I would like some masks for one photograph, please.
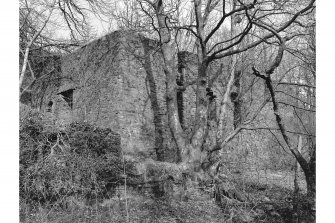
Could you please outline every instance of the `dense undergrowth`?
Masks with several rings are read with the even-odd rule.
[[[120,137],[109,129],[103,129],[84,123],[73,123],[61,128],[50,125],[40,113],[30,110],[20,121],[20,222],[69,222],[73,223],[86,222],[188,222],[196,223],[225,222],[293,222],[297,219],[301,222],[311,222],[307,209],[304,205],[307,199],[302,193],[295,201],[299,205],[298,212],[293,212],[293,190],[282,185],[258,181],[242,172],[231,174],[225,174],[227,184],[246,198],[243,202],[214,193],[214,185],[210,185],[205,188],[200,186],[195,182],[190,181],[184,191],[182,196],[164,196],[157,198],[152,190],[133,188],[140,179],[135,173],[135,163],[125,162],[120,145]],[[124,187],[124,179],[127,175],[127,185],[133,185]],[[174,191],[178,190],[179,185],[174,185]],[[222,196],[219,204],[216,196]],[[157,175],[163,175],[158,171]]]
[[[106,192],[113,192],[113,188],[117,187],[122,180],[122,175],[127,174],[130,176],[134,168],[131,163],[124,163],[122,156],[120,144],[120,137],[109,129],[103,129],[95,127],[86,123],[73,123],[61,129],[54,127],[47,126],[43,116],[39,112],[30,111],[20,123],[20,199],[28,202],[48,204],[58,203],[67,197],[75,195],[83,197],[88,199],[93,196],[98,197],[104,196]]]

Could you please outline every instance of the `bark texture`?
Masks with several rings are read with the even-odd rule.
[[[234,110],[234,119],[233,123],[234,125],[234,129],[235,129],[240,125],[241,121],[241,107],[242,101],[240,97],[241,85],[240,83],[241,77],[242,72],[238,70],[237,69],[234,73],[234,77],[233,86],[232,90],[230,94],[231,101],[233,102]]]
[[[163,124],[161,116],[161,110],[159,106],[157,94],[157,89],[156,82],[154,77],[152,68],[151,63],[151,53],[149,47],[149,40],[144,38],[143,37],[142,41],[144,52],[144,67],[147,75],[146,78],[149,84],[149,97],[153,114],[154,125],[155,129],[155,149],[158,161],[164,161],[165,157],[164,156],[164,146],[163,141],[164,143],[163,132]]]

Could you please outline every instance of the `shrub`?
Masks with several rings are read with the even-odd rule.
[[[31,111],[24,119],[20,120],[20,198],[29,201],[38,201],[44,203],[48,203],[58,201],[67,196],[77,195],[88,198],[94,195],[102,196],[108,191],[112,191],[118,184],[123,183],[122,175],[124,167],[120,144],[120,136],[109,129],[104,129],[85,123],[72,123],[61,130],[54,127],[47,126],[44,116],[35,111]],[[127,172],[133,172],[134,168],[132,163],[125,163]]]

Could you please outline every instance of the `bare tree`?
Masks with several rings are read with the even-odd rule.
[[[293,32],[297,24],[305,24],[304,19],[314,7],[314,0],[304,2],[297,4],[289,2],[259,1],[218,1],[210,0],[206,1],[198,0],[183,2],[179,1],[147,0],[137,0],[127,5],[127,10],[135,10],[137,14],[135,19],[133,11],[122,15],[118,13],[119,17],[128,28],[132,28],[146,32],[158,36],[160,44],[160,49],[164,59],[164,70],[166,81],[166,93],[167,113],[171,132],[181,154],[182,164],[186,169],[201,170],[201,164],[207,161],[213,152],[220,150],[243,129],[248,129],[251,123],[272,97],[267,97],[244,121],[240,120],[235,129],[231,132],[223,135],[225,111],[231,87],[234,83],[236,56],[244,52],[253,50],[265,42],[274,46],[278,45],[278,35],[283,35],[283,41],[290,41],[300,34]],[[193,132],[189,138],[185,133],[180,122],[177,103],[177,92],[190,85],[178,86],[176,82],[178,70],[175,64],[179,44],[182,38],[187,36],[191,39],[184,41],[193,43],[189,49],[194,49],[197,56],[198,69],[195,83],[191,83],[196,86],[196,112]],[[226,89],[218,125],[216,143],[207,148],[203,147],[205,139],[208,135],[208,117],[210,102],[206,94],[206,89],[210,84],[209,68],[215,62],[227,58],[233,58],[230,80]],[[272,73],[280,61],[266,71]],[[149,23],[150,29],[142,28]],[[226,27],[230,21],[231,29]],[[240,28],[233,30],[237,24]],[[126,17],[132,13],[132,18]],[[227,31],[232,34],[227,36]],[[182,16],[183,20],[179,21]]]
[[[301,166],[306,176],[309,193],[313,193],[315,186],[315,175],[312,170],[315,166],[315,154],[308,162],[294,146],[288,135],[290,132],[282,121],[279,111],[279,104],[289,104],[285,101],[276,101],[277,86],[292,85],[305,89],[303,94],[298,95],[298,99],[312,104],[311,99],[315,93],[315,82],[285,82],[285,74],[274,84],[272,78],[282,62],[286,52],[303,59],[305,68],[312,70],[311,74],[315,76],[315,64],[313,56],[315,51],[309,54],[288,46],[302,35],[298,27],[308,26],[308,18],[315,7],[315,0],[296,1],[234,0],[201,0],[183,1],[161,0],[134,0],[122,2],[121,10],[114,12],[110,15],[118,20],[118,25],[124,28],[138,31],[147,36],[157,38],[159,42],[159,50],[163,58],[163,65],[166,85],[165,90],[168,125],[181,157],[180,167],[193,172],[214,175],[209,169],[216,169],[219,164],[212,161],[213,156],[243,130],[249,130],[257,128],[251,124],[271,100],[277,124],[276,130],[280,132],[286,144]],[[270,94],[255,103],[242,119],[239,108],[235,111],[239,117],[232,131],[228,131],[225,124],[228,114],[228,103],[235,100],[231,90],[234,86],[238,98],[240,84],[239,75],[240,57],[244,52],[249,52],[254,55],[250,63],[254,66],[253,73],[256,77],[264,80]],[[85,35],[85,28],[79,25],[81,21],[86,21],[85,10],[73,1],[59,1],[54,2],[62,14],[70,30],[70,37],[75,39],[77,35]],[[193,128],[191,134],[186,134],[181,122],[177,93],[184,91],[189,87],[194,87],[196,96],[195,105],[195,117],[192,124]],[[177,60],[179,49],[188,49],[196,54],[197,73],[194,80],[181,86],[177,85],[178,69]],[[217,79],[225,77],[225,84],[221,100],[218,119],[211,118],[210,114],[214,111],[215,103],[207,93]],[[261,52],[260,48],[266,46],[270,49],[263,52],[265,54],[278,49],[271,63],[259,68],[257,53]],[[154,82],[150,80],[150,61],[147,57],[144,62],[150,86],[150,99],[154,108],[157,101]],[[161,127],[157,109],[154,116],[157,131],[155,140],[157,155],[161,154],[162,138],[159,132]],[[94,11],[98,9],[107,10],[103,1],[94,1],[86,0],[87,5]],[[311,112],[315,108],[307,106],[296,108]],[[224,62],[231,64],[227,72],[223,72]],[[27,64],[21,72],[20,79],[24,77]],[[302,96],[306,91],[309,98],[305,100]],[[206,140],[214,143],[205,144]]]
[[[77,47],[96,37],[92,33],[89,22],[87,19],[89,13],[96,15],[102,15],[106,12],[109,5],[104,1],[85,1],[86,7],[84,8],[74,1],[53,0],[47,1],[38,1],[20,0],[20,51],[20,71],[19,80],[20,98],[32,89],[36,82],[48,76],[52,75],[55,69],[48,70],[41,74],[35,71],[34,62],[44,60],[48,60],[54,54],[59,54],[65,52],[70,52]],[[69,38],[63,38],[55,37],[54,32],[61,30],[64,34],[69,33]],[[66,25],[62,25],[63,21]]]
[[[53,12],[55,5],[56,1],[54,1],[50,4],[49,9],[45,16],[46,17],[43,21],[41,25],[36,31],[30,40],[25,44],[24,57],[20,74],[19,85],[20,88],[22,88],[24,77],[25,79],[26,70],[28,63],[28,58],[30,50],[32,46],[40,35],[43,30],[48,22]],[[30,18],[27,16],[31,13],[29,9],[28,12],[25,17],[21,19],[23,20],[20,28],[21,28],[29,21],[26,21]],[[32,78],[35,79],[36,79],[33,73],[34,72],[31,72]],[[37,15],[43,17],[43,13]],[[29,7],[27,3],[26,5],[27,9]]]
[[[307,184],[307,193],[311,198],[315,199],[315,184],[316,186],[315,177],[315,145],[310,145],[311,152],[310,153],[309,161],[304,157],[297,147],[294,146],[288,134],[287,128],[285,124],[282,116],[279,111],[279,103],[276,96],[276,92],[274,88],[271,76],[275,70],[280,64],[282,60],[284,52],[286,49],[286,42],[277,32],[273,31],[273,32],[280,41],[280,45],[277,54],[269,68],[265,71],[265,75],[260,74],[260,72],[254,67],[252,68],[254,75],[261,78],[265,81],[266,85],[270,92],[271,99],[273,107],[273,113],[275,116],[277,124],[279,128],[281,134],[287,146],[294,156],[301,167],[305,175]],[[311,136],[309,131],[307,130],[296,111],[296,106],[292,105],[297,116],[305,130],[307,134]]]

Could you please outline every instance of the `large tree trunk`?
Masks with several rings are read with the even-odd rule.
[[[316,151],[314,146],[313,146],[310,159],[308,164],[309,168],[309,171],[305,173],[306,180],[307,186],[307,192],[308,196],[312,198],[312,202],[315,202],[316,191]],[[315,205],[315,203],[314,204],[311,205]]]
[[[311,197],[315,198],[316,190],[316,176],[315,172],[310,171],[307,175],[305,173],[307,185],[307,194]]]
[[[224,129],[226,126],[226,122],[228,114],[228,111],[229,95],[231,99],[235,99],[237,97],[231,97],[231,91],[233,87],[233,86],[236,82],[236,73],[237,59],[237,55],[232,55],[231,57],[231,61],[230,74],[228,82],[226,86],[226,90],[221,105],[219,121],[218,132],[217,138],[222,138],[224,135]],[[233,38],[235,35],[235,25],[234,23],[235,19],[235,15],[231,15],[230,28],[230,38]],[[233,1],[232,4],[232,10],[234,10],[236,6],[235,1]],[[233,46],[232,49],[233,50],[237,47]]]
[[[179,150],[183,168],[190,170],[199,170],[203,158],[207,156],[207,153],[200,150],[203,143],[203,138],[205,134],[207,119],[207,112],[208,100],[206,97],[207,73],[206,73],[208,65],[205,61],[205,53],[203,48],[199,49],[200,46],[198,44],[198,79],[196,95],[196,124],[191,141],[192,142],[187,142],[180,122],[177,100],[177,86],[176,82],[177,78],[177,70],[175,64],[175,49],[172,41],[171,40],[171,34],[166,22],[167,21],[167,17],[164,12],[163,1],[159,0],[155,3],[155,8],[159,30],[161,49],[164,61],[164,71],[166,78],[166,98],[168,121],[171,132]],[[200,25],[201,29],[203,32],[203,25]],[[198,11],[200,13],[199,8]]]
[[[306,176],[307,189],[308,203],[308,207],[310,215],[309,218],[312,223],[315,218],[315,214],[316,208],[315,210],[316,192],[316,181],[315,162],[315,152],[314,154],[310,159],[309,163],[308,167],[309,166],[308,170],[304,170],[305,178]]]
[[[234,110],[234,118],[233,122],[234,128],[235,129],[240,125],[241,121],[241,102],[240,93],[241,89],[240,85],[241,73],[243,73],[239,70],[236,70],[234,73],[234,77],[233,86],[232,90],[230,94],[231,101],[233,102]]]
[[[182,127],[184,130],[184,109],[183,96],[183,92],[184,91],[180,90],[178,91],[177,92],[177,100],[178,110],[179,120]],[[184,70],[183,63],[183,59],[178,53],[178,76],[176,82],[178,86],[183,87],[184,83]]]
[[[143,64],[147,75],[146,78],[149,84],[149,97],[151,104],[152,111],[153,111],[155,131],[155,149],[158,161],[164,161],[165,159],[165,153],[163,133],[163,124],[161,116],[161,110],[159,106],[157,95],[157,88],[152,69],[151,62],[151,56],[150,58],[151,53],[149,47],[149,40],[145,38],[143,38],[142,42],[144,50],[144,64]]]
[[[175,66],[175,52],[173,44],[171,40],[171,35],[166,23],[167,17],[164,13],[162,0],[158,0],[155,4],[155,9],[159,28],[159,32],[161,45],[161,51],[163,56],[164,64],[163,63],[166,80],[166,100],[168,120],[169,127],[171,131],[172,135],[177,146],[177,157],[180,157],[180,154],[185,154],[186,147],[186,143],[183,131],[179,119],[177,100],[177,96],[176,92],[177,86],[176,82],[177,76],[177,70]]]

